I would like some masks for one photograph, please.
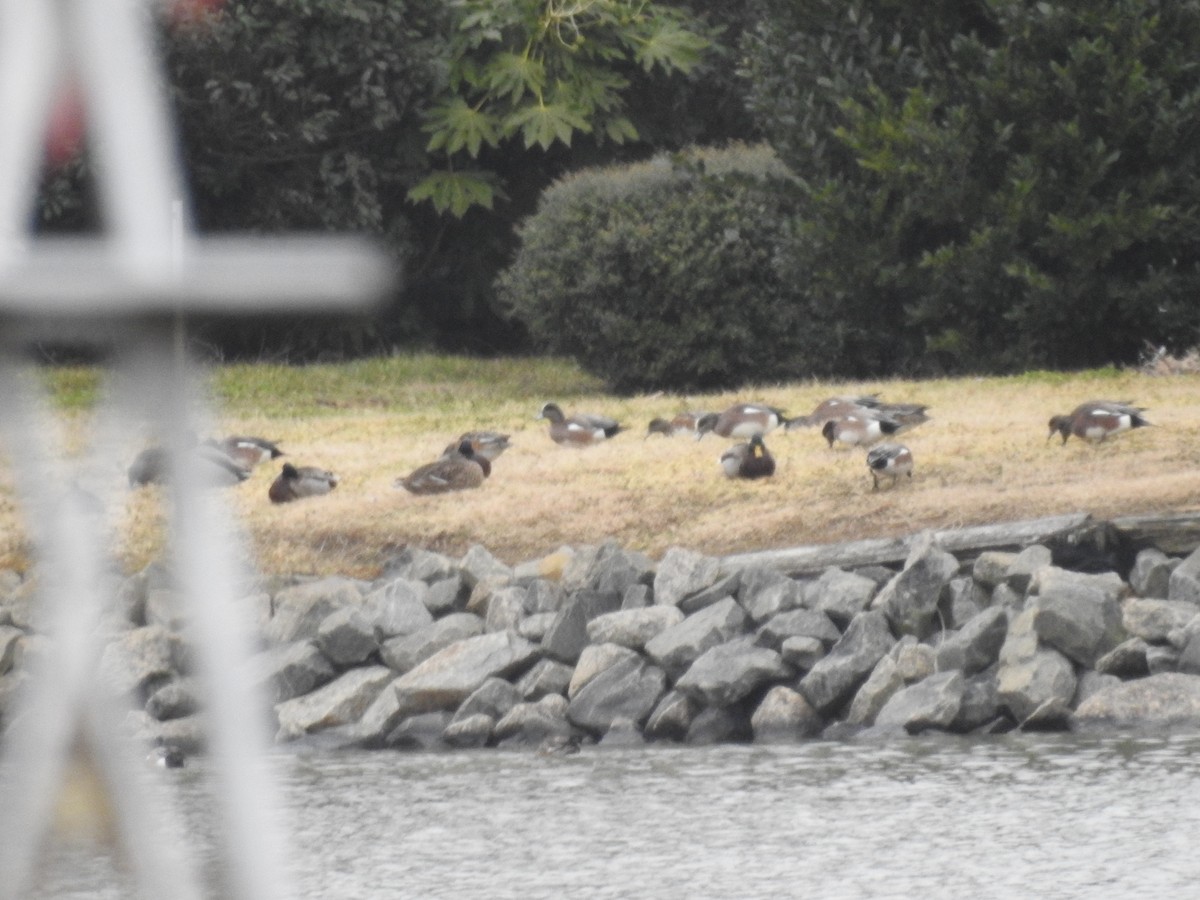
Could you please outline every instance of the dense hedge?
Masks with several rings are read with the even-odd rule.
[[[545,193],[537,212],[520,227],[521,247],[514,262],[497,280],[498,297],[546,351],[570,356],[617,391],[711,389],[829,369],[830,361],[816,316],[777,275],[774,260],[783,245],[791,241],[790,222],[798,211],[795,181],[767,148],[738,147],[722,150],[693,151],[629,166],[590,170],[562,179]]]

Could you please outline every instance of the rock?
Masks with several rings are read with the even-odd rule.
[[[1200,676],[1176,673],[1164,673],[1111,686],[1095,693],[1080,704],[1072,718],[1073,726],[1083,728],[1101,725],[1120,728],[1162,728],[1184,726],[1194,728],[1200,724]]]
[[[1116,596],[1090,586],[1087,582],[1058,578],[1052,586],[1042,585],[1040,594],[1028,602],[1025,614],[1033,614],[1033,627],[1041,642],[1057,649],[1082,666],[1092,669],[1097,659],[1117,646],[1126,637],[1121,625],[1121,609]],[[1044,569],[1039,574],[1039,578],[1050,570]]]
[[[1160,550],[1153,548],[1148,548],[1138,552],[1129,576],[1130,585],[1136,595],[1142,598],[1164,599],[1168,597],[1170,576],[1177,563]]]
[[[978,674],[964,679],[963,687],[958,712],[948,729],[957,733],[968,733],[984,727],[996,721],[1002,714],[998,698],[997,675],[994,667]]]
[[[826,656],[816,663],[800,682],[798,689],[818,712],[825,714],[848,699],[886,653],[894,646],[895,642],[883,611],[871,611],[857,615],[843,635]]]
[[[1177,565],[1171,573],[1168,580],[1167,600],[1186,602],[1200,607],[1200,547]]]
[[[592,644],[585,648],[576,665],[566,692],[568,699],[572,699],[592,678],[619,661],[641,659],[640,655],[634,650],[612,643]],[[672,607],[662,607],[666,609],[675,609]]]
[[[563,590],[569,594],[588,589],[588,577],[593,564],[600,552],[600,547],[596,545],[582,545],[571,549],[564,562],[560,577],[557,579]]]
[[[527,588],[526,607],[531,614],[546,613],[556,613],[562,606],[566,598],[566,594],[558,584],[545,579],[540,578],[532,581]]]
[[[473,544],[459,562],[458,567],[468,588],[472,588],[480,582],[490,582],[497,585],[509,584],[513,577],[513,570],[493,555],[485,548],[478,544]]]
[[[690,615],[681,622],[668,628],[646,643],[644,649],[647,656],[673,677],[680,675],[708,649],[731,639],[742,632],[747,618],[744,612],[731,596],[724,600]]]
[[[304,734],[354,723],[360,718],[381,692],[396,677],[387,666],[371,666],[349,670],[332,682],[308,694],[276,705],[275,709],[279,724],[277,740],[284,741],[296,738]]]
[[[741,585],[736,598],[755,624],[760,624],[781,613],[797,609],[802,605],[804,598],[804,588],[798,581],[773,572],[774,578],[763,573],[750,582],[743,573]]]
[[[798,672],[808,672],[826,653],[826,648],[823,642],[814,637],[800,636],[793,636],[785,639],[779,649],[783,662]]]
[[[1098,660],[1094,667],[1095,672],[1125,678],[1143,677],[1149,674],[1148,654],[1149,646],[1145,640],[1139,637],[1133,637],[1121,643]]]
[[[995,586],[991,596],[991,605],[1014,611],[1020,611],[1024,609],[1025,596],[1023,591],[1018,591],[1006,583]]]
[[[827,569],[804,590],[804,605],[824,612],[839,628],[845,628],[861,612],[867,610],[879,588],[875,580],[858,573],[851,573],[835,567]]]
[[[21,629],[10,626],[0,626],[0,675],[6,674],[14,667],[20,640],[24,637],[24,633]]]
[[[149,688],[172,678],[176,671],[175,661],[179,639],[160,625],[147,625],[118,635],[104,648],[99,668],[117,694],[143,697]]]
[[[1051,595],[1062,590],[1073,590],[1083,588],[1101,595],[1105,603],[1119,602],[1128,592],[1128,586],[1115,572],[1093,573],[1078,572],[1046,565],[1033,574],[1027,593],[1043,596]]]
[[[910,734],[917,734],[931,728],[949,730],[959,712],[964,692],[964,679],[962,673],[957,671],[948,671],[932,675],[895,693],[887,702],[876,717],[875,725],[887,727],[901,727]]]
[[[501,747],[527,746],[538,747],[547,738],[553,736],[570,736],[573,730],[565,715],[565,698],[548,695],[535,703],[519,703],[497,722],[493,730],[493,737]]]
[[[303,640],[286,645],[273,647],[251,658],[252,683],[262,689],[273,705],[303,695],[332,680],[335,674],[333,666],[319,650],[313,641]]]
[[[617,717],[612,722],[599,742],[599,746],[608,749],[636,747],[643,746],[646,742],[637,724],[633,720],[623,717]]]
[[[653,589],[656,604],[662,604],[678,606],[683,599],[704,589],[715,583],[720,576],[718,561],[693,551],[679,548],[668,549],[659,564],[654,578]]]
[[[939,600],[938,610],[943,620],[943,630],[959,629],[990,605],[990,594],[978,583],[970,577],[954,577],[945,587]]]
[[[1050,566],[1052,562],[1052,554],[1049,548],[1041,545],[1032,545],[1021,550],[1014,558],[1005,574],[1005,584],[1019,595],[1025,595],[1034,573],[1044,567]]]
[[[448,745],[444,738],[444,733],[450,723],[451,712],[439,711],[409,716],[401,721],[387,736],[384,741],[384,746],[400,750],[431,751],[445,749]]]
[[[720,578],[715,582],[707,587],[680,600],[678,608],[686,616],[731,597],[736,596],[741,580],[741,573],[735,572]]]
[[[1076,677],[1071,663],[1062,653],[1050,648],[1035,650],[1033,655],[1017,661],[1002,662],[998,672],[998,700],[1018,724],[1029,722],[1033,724],[1059,718],[1069,714],[1071,702],[1076,690]]]
[[[180,631],[186,623],[183,607],[183,600],[177,591],[169,588],[154,588],[146,591],[142,615],[145,624],[159,625],[169,631]]]
[[[1147,666],[1151,675],[1178,671],[1181,652],[1170,646],[1158,645],[1148,645],[1146,651]]]
[[[641,609],[653,605],[653,598],[651,589],[648,585],[640,584],[632,584],[622,594],[621,610]]]
[[[627,589],[636,585],[649,583],[654,573],[654,567],[650,560],[643,554],[623,549],[613,541],[606,541],[597,551],[590,563],[584,576],[584,586],[597,592],[624,595]]]
[[[903,650],[916,646],[917,642],[913,636],[907,635],[899,640],[876,664],[864,683],[855,693],[845,720],[848,724],[868,726],[873,725],[878,714],[892,697],[905,686],[906,680],[897,659]]]
[[[588,639],[592,644],[611,643],[637,650],[642,649],[646,643],[666,629],[683,621],[685,615],[677,607],[657,605],[635,609],[623,609],[600,615],[588,622],[586,630]]]
[[[1127,633],[1153,643],[1161,643],[1166,641],[1173,630],[1185,627],[1200,613],[1200,607],[1192,603],[1178,600],[1148,599],[1129,597],[1121,604],[1122,624]]]
[[[522,584],[530,582],[536,579],[542,579],[557,583],[561,582],[575,555],[575,549],[564,545],[555,551],[537,559],[527,560],[518,564],[514,568],[514,580]]]
[[[543,612],[525,616],[518,625],[516,630],[518,635],[534,643],[541,643],[556,618],[556,612]]]
[[[1176,667],[1179,672],[1189,674],[1200,675],[1200,632],[1192,632],[1180,650],[1176,663]],[[1149,652],[1148,654],[1148,666],[1149,664]]]
[[[616,718],[627,718],[639,724],[645,722],[666,690],[666,675],[662,670],[639,658],[620,660],[602,671],[584,685],[569,702],[566,715],[569,721],[596,734],[604,734]]]
[[[768,691],[750,718],[755,743],[776,743],[810,738],[820,733],[824,723],[819,715],[799,692],[784,685],[776,685]]]
[[[44,632],[46,623],[42,621],[43,614],[35,583],[32,579],[21,583],[13,588],[5,600],[4,608],[8,617],[8,623],[26,632],[35,631]]]
[[[516,631],[526,613],[527,591],[522,587],[512,586],[493,591],[487,607],[487,614],[485,620],[485,630],[490,632],[510,629]]]
[[[343,606],[360,606],[363,598],[356,583],[347,578],[331,577],[283,589],[276,594],[273,604],[273,613],[263,630],[265,638],[274,643],[284,644],[303,639],[315,639],[321,622],[330,614]]]
[[[773,616],[759,628],[756,637],[756,644],[772,649],[779,650],[787,638],[797,636],[816,638],[824,645],[831,646],[840,639],[841,633],[825,613],[820,611],[801,608],[779,613]]]
[[[441,737],[449,746],[460,749],[479,748],[486,746],[490,740],[496,719],[482,713],[477,713],[461,718],[456,717],[446,726]]]
[[[461,612],[450,614],[431,623],[418,632],[389,639],[380,646],[381,660],[399,674],[406,672],[443,649],[459,641],[484,634],[484,621],[472,613]]]
[[[428,603],[432,589],[423,582],[402,578],[395,578],[368,593],[361,606],[361,613],[374,629],[376,639],[381,642],[396,636],[413,634],[427,627],[434,619]]]
[[[684,739],[687,744],[701,746],[732,742],[747,741],[753,739],[753,731],[744,713],[736,708],[727,708],[709,707],[704,709],[693,719]]]
[[[1122,683],[1122,679],[1114,675],[1100,673],[1093,671],[1084,671],[1079,677],[1073,704],[1076,708],[1084,701],[1096,693]]]
[[[548,656],[561,662],[573,665],[588,642],[587,624],[598,616],[616,611],[620,604],[620,597],[612,594],[604,594],[588,590],[580,590],[567,598],[542,640],[542,650]]]
[[[654,740],[664,740],[683,741],[698,711],[696,703],[679,691],[671,690],[660,700],[646,722],[644,733],[647,738]]]
[[[931,536],[925,536],[915,543],[904,568],[883,587],[872,602],[871,607],[884,612],[896,633],[913,635],[920,639],[931,634],[935,622],[941,592],[958,571],[959,565],[955,556],[934,545]]]
[[[520,678],[516,686],[523,700],[533,702],[549,694],[565,695],[573,673],[573,668],[549,659],[542,659]]]
[[[701,655],[675,683],[676,689],[708,705],[723,707],[739,702],[761,686],[789,678],[793,674],[776,651],[756,646],[745,640],[724,643],[710,648]]]
[[[316,644],[323,654],[335,665],[343,668],[361,664],[379,651],[379,644],[376,638],[376,630],[370,621],[356,607],[344,607],[328,615],[320,624],[316,638]]]
[[[194,680],[189,678],[170,680],[151,693],[145,705],[146,712],[158,721],[181,718],[195,714],[200,707],[198,686]]]
[[[521,701],[520,694],[515,686],[501,678],[493,677],[488,679],[467,697],[455,712],[453,723],[481,714],[486,715],[494,721],[500,719]]]
[[[1016,553],[1004,551],[982,551],[976,559],[972,568],[972,580],[990,591],[1005,581],[1013,564],[1017,557]]]
[[[537,657],[537,648],[509,631],[484,634],[459,641],[441,650],[397,678],[394,685],[401,710],[407,714],[455,708],[491,676],[509,678],[525,670]]]
[[[891,651],[895,656],[898,672],[907,684],[927,678],[936,671],[936,651],[927,644],[903,641]]]
[[[415,547],[406,547],[391,558],[384,566],[382,575],[385,579],[399,577],[421,581],[431,584],[460,574],[458,562],[442,554]]]
[[[969,676],[984,670],[996,662],[1007,634],[1008,620],[1005,610],[999,607],[990,607],[969,620],[960,630],[946,636],[936,650],[936,660],[938,668],[943,670],[958,669],[963,671],[964,676]]]
[[[432,617],[442,617],[454,612],[464,611],[470,592],[461,574],[456,573],[448,577],[435,581],[429,585],[422,599],[424,605]]]

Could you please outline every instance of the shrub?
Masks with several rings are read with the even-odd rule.
[[[798,210],[794,180],[768,148],[738,146],[723,150],[694,150],[640,164],[584,171],[561,180],[545,193],[537,211],[519,229],[521,246],[514,262],[497,280],[498,298],[546,351],[573,356],[586,371],[602,378],[613,391],[714,389],[829,371],[829,351],[813,314],[777,273],[773,260],[789,237],[789,223]]]

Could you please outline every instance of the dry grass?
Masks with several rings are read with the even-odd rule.
[[[510,563],[539,556],[563,544],[596,543],[610,537],[655,556],[676,544],[713,554],[909,533],[927,527],[951,527],[1086,510],[1100,516],[1200,509],[1199,375],[1159,377],[1113,369],[1072,375],[1036,373],[1010,378],[782,385],[709,396],[606,397],[589,379],[564,364],[541,361],[447,361],[429,357],[342,367],[236,367],[216,372],[215,393],[225,401],[219,420],[224,431],[260,434],[282,442],[293,462],[332,468],[343,480],[331,496],[275,508],[265,496],[278,467],[265,465],[227,495],[244,524],[252,557],[265,572],[339,572],[370,577],[397,547],[413,544],[457,555],[479,542]],[[800,415],[826,396],[879,391],[886,400],[928,403],[933,420],[903,437],[917,458],[914,479],[874,493],[862,451],[830,450],[816,431],[777,432],[766,439],[779,464],[776,476],[765,483],[734,483],[723,478],[716,462],[726,442],[718,438],[643,438],[648,419],[687,408],[720,409],[737,400],[764,401]],[[514,443],[481,489],[453,495],[416,498],[393,486],[394,479],[436,456],[459,433],[476,427],[508,431]],[[1047,440],[1046,419],[1090,397],[1137,401],[1156,424],[1095,447]],[[575,451],[553,445],[535,413],[550,398],[569,409],[603,412],[625,421],[630,431],[601,446]],[[119,557],[126,568],[137,569],[161,551],[161,514],[157,490],[144,488],[131,496]],[[0,490],[0,567],[26,564],[9,490]]]

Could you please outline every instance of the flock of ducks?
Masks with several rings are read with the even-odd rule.
[[[915,457],[909,447],[893,439],[930,420],[926,404],[882,402],[877,395],[826,398],[809,414],[790,418],[780,408],[758,403],[736,403],[721,412],[684,411],[670,419],[653,418],[644,437],[692,435],[697,441],[709,434],[735,441],[719,457],[720,471],[730,479],[764,479],[775,475],[776,463],[763,438],[772,431],[817,428],[831,448],[837,445],[867,448],[866,463],[876,491],[882,478],[889,478],[892,488],[903,477],[912,478]],[[395,480],[395,486],[417,495],[440,494],[477,488],[490,476],[493,462],[511,445],[509,435],[483,430],[466,432],[446,447],[440,457]],[[256,465],[285,455],[275,442],[258,437],[236,436],[191,443],[189,463],[200,468],[200,475],[207,484],[236,484],[246,480]],[[1123,402],[1092,400],[1079,405],[1072,412],[1050,418],[1048,440],[1059,434],[1064,444],[1072,436],[1096,444],[1118,433],[1150,425],[1143,415],[1146,409]],[[563,447],[585,447],[607,441],[625,429],[615,418],[585,413],[566,414],[557,403],[546,403],[535,418],[549,422],[549,438]],[[268,490],[272,504],[329,494],[338,485],[338,477],[326,469],[285,463]],[[164,482],[168,474],[168,455],[162,447],[150,447],[139,454],[127,472],[131,486]]]

